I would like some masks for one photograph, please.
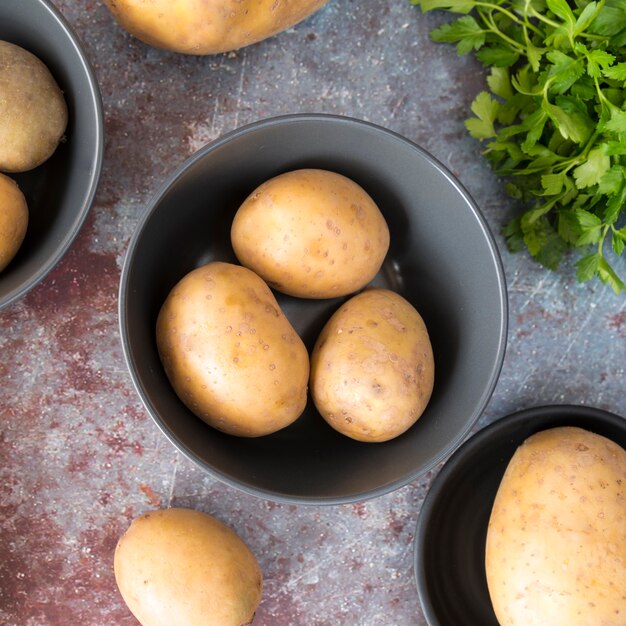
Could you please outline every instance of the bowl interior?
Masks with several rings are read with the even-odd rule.
[[[47,66],[62,90],[68,106],[69,119],[65,139],[47,161],[29,172],[7,175],[16,180],[25,196],[29,210],[29,225],[25,239],[18,253],[0,275],[0,307],[8,304],[22,295],[39,281],[60,259],[78,232],[89,210],[96,188],[101,168],[102,150],[103,116],[98,86],[78,41],[65,20],[53,6],[44,0],[1,0],[0,5],[0,39],[19,45],[36,55]]]
[[[588,407],[559,405],[529,409],[497,421],[480,431],[460,447],[448,461],[435,480],[420,512],[415,544],[415,571],[420,600],[428,622],[432,626],[498,626],[489,595],[484,564],[487,527],[496,493],[508,464],[517,447],[532,434],[549,428],[563,426],[577,426],[607,437],[626,448],[626,419],[613,414]]]
[[[122,276],[120,299],[121,332],[128,364],[137,388],[152,416],[168,437],[187,455],[227,482],[250,492],[284,500],[333,502],[355,500],[382,493],[407,482],[438,463],[462,440],[485,406],[495,384],[503,358],[507,321],[504,279],[496,246],[477,208],[452,176],[428,154],[407,140],[377,126],[347,118],[322,115],[297,115],[265,120],[238,130],[200,150],[159,190],[130,244]],[[160,307],[172,286],[190,270],[211,260],[237,262],[230,244],[230,224],[239,205],[256,186],[276,174],[305,166],[334,170],[357,181],[376,201],[390,226],[391,248],[374,284],[398,291],[412,303],[422,315],[430,332],[436,363],[436,382],[430,405],[415,426],[404,435],[387,443],[363,444],[336,433],[322,420],[311,402],[295,424],[272,435],[256,439],[235,438],[215,431],[189,412],[172,391],[160,363],[155,344],[155,322]],[[345,299],[306,300],[275,294],[283,310],[310,350],[323,324]]]

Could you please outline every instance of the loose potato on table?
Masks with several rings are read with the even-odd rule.
[[[238,210],[232,223],[231,240],[236,256],[242,264],[258,273],[270,286],[283,293],[304,298],[329,298],[350,294],[360,289],[373,279],[380,268],[389,248],[389,232],[387,224],[377,205],[362,187],[346,177],[330,171],[315,169],[303,169],[285,173],[268,180],[251,193]]]
[[[17,253],[24,239],[27,230],[28,220],[28,210],[26,201],[16,182],[7,176],[0,174],[0,273],[7,266]]]
[[[30,52],[10,42],[0,41],[0,171],[9,172],[22,172],[32,169],[47,160],[55,151],[65,132],[68,120],[67,106],[61,90],[45,64]]]
[[[357,440],[368,442],[382,442],[400,435],[413,425],[425,410],[432,392],[434,380],[434,360],[427,329],[421,317],[411,304],[398,294],[389,290],[376,288],[367,290],[353,297],[337,310],[324,327],[315,345],[311,358],[310,390],[317,409],[327,422],[338,431]]]
[[[255,557],[243,540],[229,527],[210,515],[189,509],[173,508],[151,512],[136,518],[118,542],[114,558],[114,572],[119,591],[130,610],[143,626],[244,626],[251,623],[261,598],[262,590],[262,573]]]
[[[229,434],[252,437],[272,433],[290,424],[299,417],[306,405],[309,368],[308,353],[303,343],[281,310],[269,287],[251,270],[229,263],[211,262],[189,273],[171,290],[158,315],[156,333],[158,350],[167,375],[176,392],[189,409],[213,427]]]
[[[514,454],[503,477],[493,506],[487,533],[485,564],[489,592],[500,626],[624,626],[626,622],[626,451],[609,439],[577,427],[558,427],[539,432],[526,440]]]
[[[181,53],[204,55],[235,50],[262,40],[283,31],[301,21],[322,7],[329,0],[152,0],[148,3],[143,0],[105,0],[105,4],[122,27],[142,41],[154,46]]]

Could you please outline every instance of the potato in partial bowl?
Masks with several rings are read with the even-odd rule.
[[[590,624],[617,626],[626,623],[626,457],[626,451],[612,440],[579,427],[556,427],[533,434],[516,450],[507,467],[496,495],[487,530],[485,565],[489,593],[500,626],[586,626]]]
[[[114,573],[119,590],[128,607],[143,626],[243,626],[251,624],[262,595],[262,573],[256,558],[244,541],[228,526],[211,515],[186,508],[169,508],[150,512],[136,518],[119,540],[114,554]]]
[[[68,120],[67,106],[62,92],[46,65],[32,53],[17,45],[6,41],[0,41],[0,171],[9,172],[23,172],[37,167],[49,158],[55,151],[65,132]]]
[[[359,184],[340,174],[323,169],[300,169],[276,176],[262,184],[250,194],[239,208],[234,218],[231,230],[231,240],[236,256],[242,264],[256,272],[273,288],[283,293],[304,298],[332,298],[356,292],[372,280],[380,269],[389,248],[390,236],[385,218],[372,198]]]
[[[191,411],[210,425],[229,434],[248,437],[266,435],[286,427],[299,417],[306,405],[309,368],[308,353],[302,341],[285,316],[268,286],[251,270],[231,263],[211,262],[188,273],[171,290],[158,315],[156,333],[158,351],[166,373],[176,393]]]
[[[14,180],[0,173],[0,272],[7,266],[17,253],[24,239],[28,224],[28,210],[27,203],[23,194]]]

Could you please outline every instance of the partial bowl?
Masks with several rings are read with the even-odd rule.
[[[471,437],[451,456],[433,482],[420,511],[416,533],[414,559],[416,582],[423,611],[429,626],[499,626],[489,596],[485,568],[485,551],[488,522],[497,491],[507,466],[517,448],[531,435],[550,428],[568,426],[579,427],[606,437],[626,448],[626,418],[592,407],[573,405],[550,405],[528,409],[497,420]]]
[[[442,461],[462,442],[490,399],[502,365],[507,331],[507,304],[505,282],[497,247],[481,212],[453,175],[418,145],[382,127],[352,118],[319,114],[298,114],[265,119],[235,130],[199,150],[167,179],[149,204],[131,240],[122,271],[119,304],[121,338],[131,377],[150,415],[175,446],[204,469],[232,486],[265,498],[289,502],[325,504],[357,501],[380,495],[407,484]],[[430,403],[419,421],[404,435],[384,443],[360,443],[337,433],[321,418],[310,400],[302,416],[292,425],[272,435],[251,440],[219,433],[192,414],[175,395],[160,362],[154,337],[157,314],[171,287],[189,271],[213,259],[237,263],[230,241],[230,226],[238,206],[260,183],[278,174],[300,168],[320,168],[338,172],[360,184],[375,200],[389,224],[391,240],[389,254],[372,284],[397,291],[411,302],[425,319],[435,354],[435,386]],[[327,318],[347,299],[304,300],[275,293],[280,306],[310,351]]]
[[[63,256],[77,235],[87,216],[95,194],[101,171],[103,152],[103,114],[99,87],[81,43],[66,20],[48,0],[1,0],[0,5],[0,39],[21,46],[39,58],[48,68],[63,92],[68,108],[68,124],[64,140],[49,159],[41,165],[25,173],[7,175],[17,182],[26,199],[29,210],[29,225],[24,241],[17,254],[0,274],[0,308],[7,306],[24,295],[44,278]]]

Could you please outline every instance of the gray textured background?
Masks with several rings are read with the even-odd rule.
[[[106,120],[106,146],[103,176],[90,217],[68,254],[46,280],[19,302],[0,312],[0,463],[0,623],[10,626],[72,625],[117,626],[136,624],[117,593],[112,574],[112,550],[132,517],[157,506],[184,505],[211,512],[232,525],[256,552],[265,575],[265,588],[256,626],[411,626],[424,624],[414,583],[412,545],[420,505],[434,474],[378,499],[346,506],[310,507],[277,504],[240,493],[208,477],[175,451],[148,417],[132,387],[121,352],[117,322],[117,287],[125,249],[144,207],[165,176],[201,146],[225,132],[263,117],[296,112],[326,112],[358,117],[387,127],[422,145],[455,173],[482,209],[502,251],[510,298],[509,344],[499,384],[477,428],[515,410],[548,403],[587,404],[625,415],[626,300],[599,284],[577,285],[568,266],[558,273],[548,273],[525,256],[508,254],[499,231],[515,209],[463,126],[471,102],[483,85],[483,69],[471,59],[457,57],[454,47],[430,43],[427,33],[446,17],[441,14],[423,15],[404,0],[334,0],[317,14],[285,33],[236,53],[203,58],[187,57],[149,48],[120,30],[100,1],[53,0],[82,40],[101,85]]]

